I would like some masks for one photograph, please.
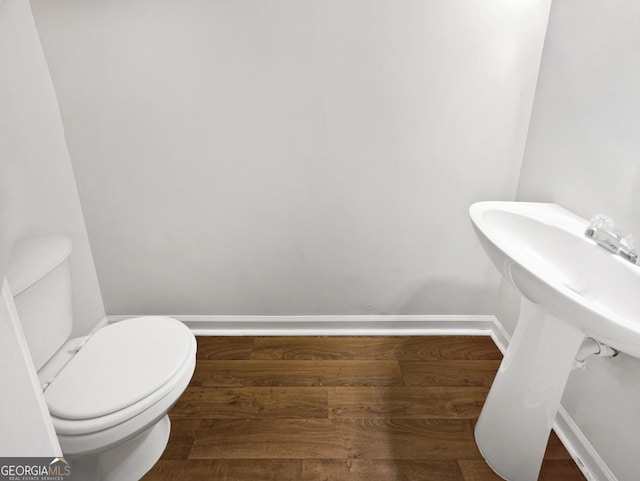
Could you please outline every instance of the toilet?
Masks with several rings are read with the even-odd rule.
[[[175,319],[159,316],[133,318],[107,325],[88,336],[70,338],[73,322],[70,265],[71,243],[66,237],[48,237],[22,240],[15,242],[7,272],[8,281],[33,362],[39,378],[60,445],[67,461],[71,462],[74,479],[82,481],[137,481],[157,462],[167,444],[170,430],[170,422],[167,413],[188,385],[195,368],[196,339],[188,328]]]

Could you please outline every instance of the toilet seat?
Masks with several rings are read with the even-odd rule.
[[[196,344],[194,336],[182,323],[174,319],[157,316],[130,319],[109,325],[99,330],[87,341],[49,385],[44,392],[56,432],[64,435],[79,436],[109,429],[130,420],[162,400],[178,386],[186,385],[194,371]],[[176,399],[165,399],[162,404],[173,404]]]

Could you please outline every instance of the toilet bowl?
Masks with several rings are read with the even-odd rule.
[[[71,461],[74,478],[80,480],[120,481],[139,480],[155,463],[167,445],[170,428],[167,412],[188,385],[195,368],[196,341],[189,329],[175,319],[159,316],[138,317],[110,324],[85,337],[68,338],[72,328],[70,271],[68,261],[72,246],[65,237],[20,240],[14,247],[7,275],[18,313],[42,387],[56,433],[66,459]]]

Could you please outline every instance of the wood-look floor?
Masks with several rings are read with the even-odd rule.
[[[144,481],[395,481],[500,481],[483,460],[474,441],[473,428],[501,359],[500,353],[489,337],[202,337],[198,338],[197,366],[191,384],[170,412],[172,431],[166,451],[153,469],[144,477]],[[581,481],[585,479],[556,436],[551,434],[540,477],[543,481]]]

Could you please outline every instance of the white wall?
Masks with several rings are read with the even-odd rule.
[[[619,227],[634,233],[640,239],[640,28],[640,3],[634,0],[562,0],[553,3],[518,195],[519,200],[548,201],[557,203],[588,219],[595,213],[604,213],[615,219]],[[586,370],[572,373],[563,401],[564,406],[620,481],[636,481],[640,476],[640,408],[640,360],[623,355],[613,359],[590,359]]]
[[[73,242],[72,269],[75,296],[74,301],[75,333],[88,332],[104,315],[104,310],[70,161],[65,142],[62,123],[55,95],[29,5],[16,0],[5,0],[0,6],[0,125],[0,223],[0,280],[3,276],[13,240],[20,237],[55,233],[68,235]]]
[[[57,93],[108,314],[330,314],[491,313],[495,307],[498,277],[483,254],[468,222],[467,209],[476,200],[514,198],[550,0],[438,0],[434,1],[350,0],[183,0],[31,0]]]

